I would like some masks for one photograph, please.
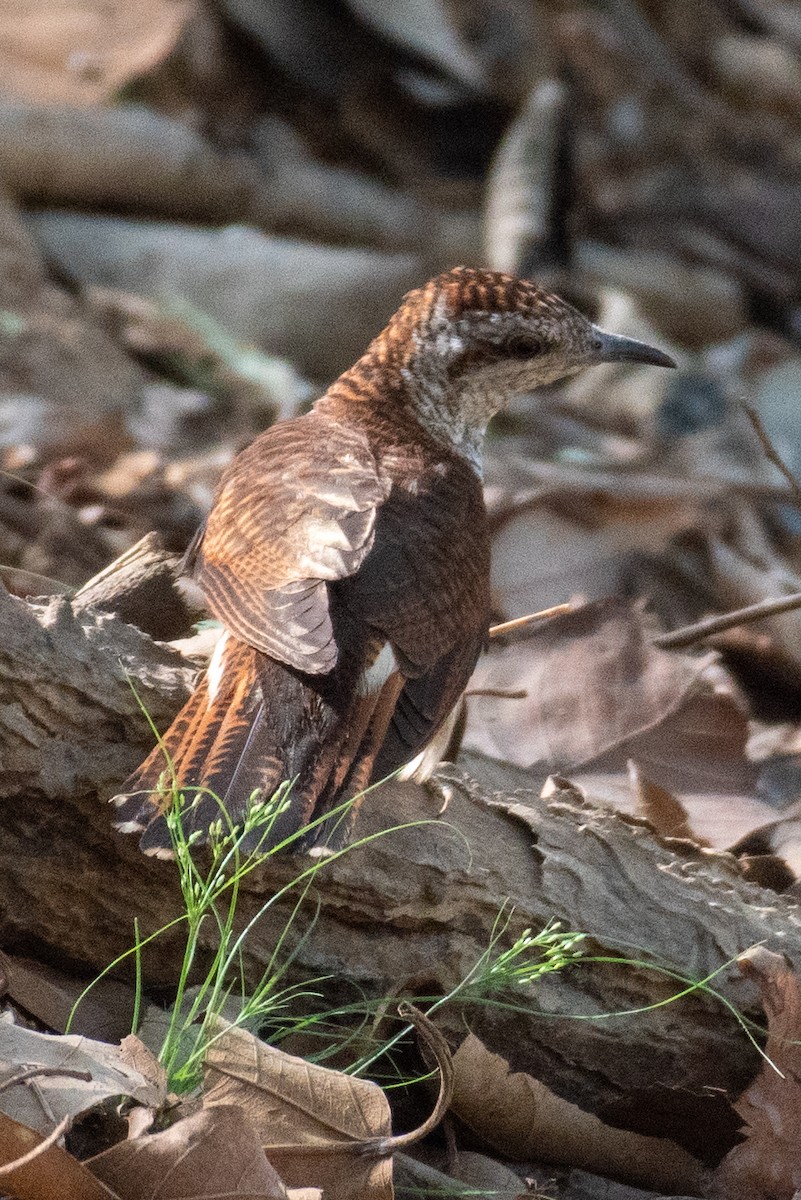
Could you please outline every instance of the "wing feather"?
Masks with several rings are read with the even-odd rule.
[[[374,547],[357,575],[338,584],[363,619],[390,641],[405,677],[372,777],[378,780],[406,763],[422,749],[447,718],[467,684],[487,635],[490,606],[489,579],[489,543],[481,483],[469,467],[455,456],[447,461],[432,459],[414,472],[414,489],[404,488],[402,479],[378,512]]]
[[[373,781],[379,781],[414,758],[427,744],[447,718],[458,701],[473,671],[485,637],[485,631],[476,630],[473,636],[462,639],[428,671],[416,677],[407,679],[398,699],[380,752],[376,759],[373,772]]]
[[[353,426],[346,428],[322,412],[314,411],[300,418],[271,427],[239,455],[222,479],[196,559],[196,574],[211,612],[240,640],[305,673],[320,674],[330,671],[337,662],[337,647],[331,620],[327,583],[345,578],[356,572],[373,545],[377,509],[389,493],[389,483],[381,477],[366,437]]]

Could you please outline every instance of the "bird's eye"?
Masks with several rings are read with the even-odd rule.
[[[541,353],[543,349],[543,345],[541,341],[534,336],[526,335],[522,335],[512,339],[507,343],[506,352],[509,357],[525,359],[533,357]]]

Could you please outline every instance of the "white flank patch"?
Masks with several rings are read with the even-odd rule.
[[[314,846],[308,852],[308,856],[317,859],[325,859],[333,856],[336,852],[336,851],[326,846]]]
[[[402,768],[397,775],[397,779],[402,782],[415,780],[416,773],[423,764],[426,756],[426,749],[421,751]]]
[[[217,696],[222,679],[224,668],[223,658],[228,639],[228,633],[224,630],[217,643],[207,669],[208,691],[208,700],[207,705],[209,708]]]
[[[387,681],[398,669],[398,664],[391,646],[387,641],[373,663],[363,673],[359,681],[358,691],[359,695],[372,695],[378,693]]]
[[[175,856],[174,851],[170,848],[165,848],[160,847],[156,848],[149,848],[144,851],[146,856],[155,858],[160,860],[167,861],[172,860]]]

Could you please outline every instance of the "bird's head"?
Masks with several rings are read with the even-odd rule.
[[[568,303],[528,281],[497,272],[459,267],[437,276],[423,287],[409,293],[385,333],[387,344],[403,352],[403,372],[422,421],[434,432],[440,432],[459,443],[476,431],[480,436],[492,416],[516,393],[530,391],[591,366],[606,363],[633,362],[668,367],[676,366],[668,354],[641,342],[601,330]]]

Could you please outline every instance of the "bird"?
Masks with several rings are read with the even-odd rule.
[[[646,343],[601,330],[569,303],[523,278],[479,268],[456,267],[407,294],[383,331],[305,414],[275,423],[237,455],[222,476],[206,521],[190,548],[184,566],[222,630],[204,677],[161,740],[113,799],[117,829],[139,833],[143,852],[168,857],[172,843],[165,811],[176,788],[183,797],[185,827],[203,841],[223,809],[232,827],[239,827],[254,804],[266,804],[283,783],[291,790],[269,829],[268,845],[320,851],[347,845],[358,801],[366,789],[415,758],[456,706],[487,640],[490,616],[490,543],[482,486],[483,445],[488,422],[512,395],[536,389],[597,364],[628,362],[674,367],[671,357]]]

